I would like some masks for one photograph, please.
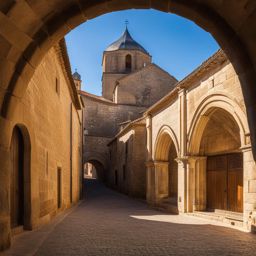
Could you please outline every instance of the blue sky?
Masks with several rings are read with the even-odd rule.
[[[218,50],[219,46],[210,34],[203,30],[192,22],[177,15],[164,13],[153,10],[130,10],[110,13],[84,23],[65,36],[72,69],[73,73],[76,68],[82,77],[82,89],[97,95],[101,95],[101,84],[102,68],[101,64],[103,51],[107,48],[107,46],[119,38],[125,29],[125,19],[129,21],[128,28],[133,38],[145,48],[152,56],[153,62],[161,67],[180,80],[191,72],[205,60]]]

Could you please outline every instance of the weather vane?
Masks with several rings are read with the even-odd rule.
[[[129,23],[129,22],[127,19],[125,21],[126,29],[127,27]]]

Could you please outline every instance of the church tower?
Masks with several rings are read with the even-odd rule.
[[[122,36],[118,40],[113,43],[104,51],[103,56],[103,60],[102,64],[103,68],[102,83],[102,95],[103,97],[112,101],[114,89],[116,85],[116,81],[122,77],[128,74],[136,71],[142,68],[151,63],[151,57],[149,53],[138,43],[133,39],[126,26],[126,28]]]
[[[77,71],[77,69],[73,74],[72,76],[77,89],[77,90],[81,90],[81,82],[82,84],[81,76]]]

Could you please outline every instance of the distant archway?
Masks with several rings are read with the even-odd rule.
[[[84,178],[89,178],[98,179],[100,181],[104,181],[105,179],[105,170],[104,166],[100,161],[95,159],[92,159],[88,161],[84,164]]]

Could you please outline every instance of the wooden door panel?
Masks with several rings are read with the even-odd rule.
[[[237,153],[235,154],[230,154],[228,157],[228,206],[228,210],[238,212],[243,212],[243,160],[242,153]]]
[[[226,187],[227,179],[226,175],[227,165],[227,158],[224,154],[220,156],[216,156],[208,157],[207,162],[207,208],[212,209],[226,209],[227,207]]]

